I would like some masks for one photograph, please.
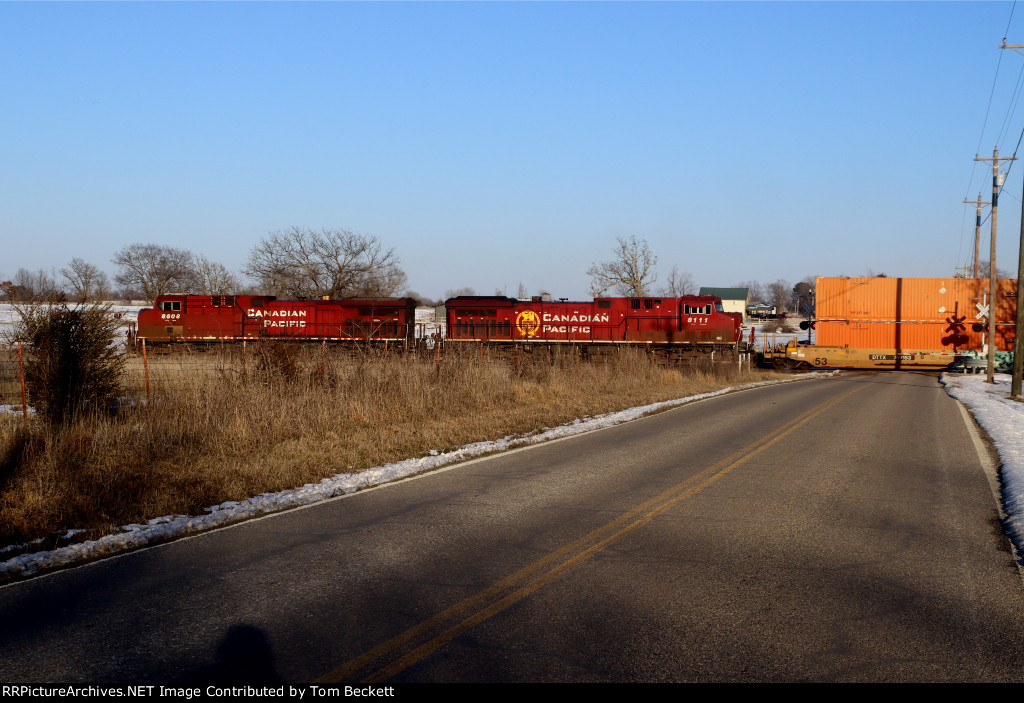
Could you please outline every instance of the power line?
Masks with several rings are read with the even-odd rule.
[[[983,140],[998,78],[1002,55],[1002,51],[1000,51],[996,69],[985,114],[981,131],[976,149],[976,154],[980,153],[981,149],[981,144]],[[965,201],[973,188],[973,182],[977,168],[977,162],[975,162],[972,167],[968,185],[964,197]]]
[[[979,140],[975,152],[977,154],[981,152],[981,146],[984,136],[998,79],[999,71],[1001,66],[1002,52],[1000,49],[996,68],[983,122],[983,126],[979,135]],[[1014,0],[1004,33],[1003,44],[1005,47],[1015,8],[1016,0]],[[964,198],[966,200],[970,192],[973,188],[973,181],[976,171],[977,165],[976,161],[972,168],[970,179]]]
[[[980,151],[985,134],[1000,70],[1003,48],[1007,48],[1007,38],[1009,34],[1016,5],[1016,0],[1014,0],[1008,19],[995,71],[981,131],[967,189],[964,198],[966,204],[968,195],[973,189],[973,184],[979,160],[977,156]],[[1004,118],[1003,123],[999,131],[997,142],[1004,136],[1020,98],[1022,81],[1024,74],[1024,67],[1021,68],[1011,101],[1011,107]],[[962,252],[967,212],[965,203],[964,210],[964,220],[962,227],[957,259],[959,259]],[[1014,152],[1014,158],[1024,137],[1023,129]],[[988,221],[991,214],[991,209],[983,220],[982,224]],[[1004,181],[999,187],[997,193],[1001,192],[1005,186],[1005,176]],[[1009,160],[1010,165],[1007,169],[1007,176],[1012,166],[1014,160]]]
[[[1013,116],[1015,112],[1021,96],[1022,82],[1024,79],[1024,64],[1022,64],[1004,119],[997,138],[996,143],[1003,143],[1005,137]]]
[[[1002,53],[1001,50],[999,56],[988,103],[986,109],[985,117],[983,121],[983,125],[976,150],[976,153],[980,153],[982,140],[983,140],[985,131],[996,86],[1001,62]]]

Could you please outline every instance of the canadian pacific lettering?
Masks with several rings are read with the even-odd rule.
[[[592,315],[571,313],[571,315],[567,314],[562,315],[549,313],[544,313],[541,320],[545,323],[556,322],[607,323],[611,320],[608,314],[596,314]]]
[[[274,310],[256,309],[251,308],[247,310],[247,315],[251,317],[266,317],[295,318],[304,318],[308,316],[308,311],[304,310],[272,309]]]
[[[272,319],[275,318],[305,318],[309,315],[307,310],[270,309],[253,309],[251,308],[247,310],[247,316],[255,318],[263,318],[263,328],[306,328],[306,319]]]
[[[565,333],[576,333],[589,334],[591,328],[588,326],[564,326],[542,325],[542,332]]]

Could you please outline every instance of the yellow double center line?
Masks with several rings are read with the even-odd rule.
[[[857,386],[803,414],[775,431],[761,438],[580,538],[535,561],[505,578],[371,649],[322,676],[317,682],[326,683],[348,680],[398,649],[403,649],[427,635],[427,640],[365,677],[363,681],[369,683],[387,680],[426,657],[464,632],[528,596],[603,549],[644,525],[682,501],[694,495],[759,454],[864,386]]]

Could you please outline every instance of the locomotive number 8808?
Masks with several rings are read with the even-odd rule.
[[[409,298],[353,299],[308,301],[281,301],[272,296],[250,296],[163,295],[158,297],[154,307],[140,311],[136,336],[150,344],[166,344],[184,342],[199,344],[264,339],[336,342],[397,342],[411,345],[414,339],[416,300]]]

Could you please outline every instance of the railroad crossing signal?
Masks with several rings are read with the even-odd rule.
[[[979,312],[974,316],[978,320],[983,321],[972,324],[972,330],[976,332],[987,332],[989,327],[988,322],[990,314],[990,306],[987,300],[987,294],[983,294],[983,302],[974,304],[976,308]],[[985,338],[983,336],[983,343],[985,342]]]

